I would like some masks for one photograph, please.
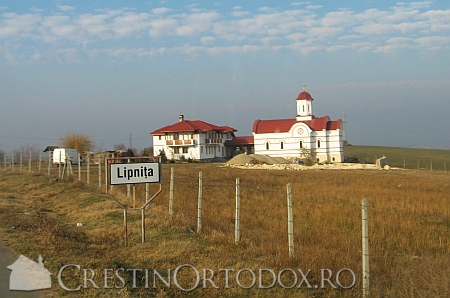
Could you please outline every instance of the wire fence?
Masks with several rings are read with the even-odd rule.
[[[260,172],[226,168],[208,167],[192,164],[180,165],[174,168],[169,164],[164,164],[162,172],[162,191],[154,203],[165,208],[170,225],[178,227],[189,233],[208,236],[225,245],[236,244],[254,250],[257,254],[274,256],[280,267],[294,260],[304,266],[339,269],[349,267],[356,272],[362,267],[361,244],[362,197],[357,191],[347,190],[344,199],[337,190],[335,195],[322,186],[330,181],[325,180],[312,187],[300,178],[284,171],[273,171],[272,175],[258,176]],[[396,199],[380,199],[386,193],[381,185],[379,193],[373,189],[373,198],[369,197],[366,207],[368,214],[368,231],[371,249],[370,260],[375,272],[384,273],[385,279],[375,275],[374,280],[386,287],[394,276],[390,276],[390,263],[399,262],[397,255],[412,254],[416,251],[433,251],[440,254],[448,253],[449,239],[443,232],[450,222],[450,210],[441,207],[449,205],[448,196],[437,199],[431,190],[435,186],[430,186],[429,197],[416,197],[413,190],[403,191],[408,187],[412,188],[415,182],[390,185],[389,195]],[[83,165],[54,165],[50,156],[43,154],[36,156],[20,152],[3,156],[1,169],[8,173],[27,173],[45,175],[52,179],[80,182],[98,188],[103,191],[110,187],[123,201],[126,206],[132,206],[132,200],[144,200],[154,191],[155,185],[127,185],[109,186],[104,159],[88,158]],[[313,172],[316,178],[324,173]],[[336,174],[337,178],[336,189],[341,178]],[[446,164],[442,163],[442,169],[446,171]],[[386,178],[389,183],[391,178]]]

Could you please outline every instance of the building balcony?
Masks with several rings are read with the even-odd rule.
[[[189,140],[166,140],[166,145],[169,146],[180,146],[193,145],[195,144],[195,140],[191,139]]]
[[[205,144],[219,144],[223,143],[223,140],[221,139],[205,139]]]

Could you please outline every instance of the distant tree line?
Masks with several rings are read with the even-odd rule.
[[[94,150],[96,146],[91,136],[87,134],[78,134],[74,132],[69,132],[64,136],[59,138],[58,146],[62,148],[71,148],[75,149],[80,153],[89,152]],[[26,144],[17,149],[13,151],[16,161],[19,157],[21,151],[25,159],[27,159],[31,153],[32,159],[37,159],[42,151],[41,145],[33,144],[35,145]],[[114,145],[114,151],[125,151],[124,156],[134,156],[138,155],[142,156],[153,156],[153,148],[151,147],[145,148],[138,154],[135,149],[127,148],[125,144],[121,143]],[[0,149],[0,157],[2,161],[6,152]],[[99,151],[102,151],[100,147]]]

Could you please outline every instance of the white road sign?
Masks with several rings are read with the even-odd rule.
[[[110,185],[125,184],[150,183],[161,183],[161,163],[134,163],[132,164],[110,164]]]

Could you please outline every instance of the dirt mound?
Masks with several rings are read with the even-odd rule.
[[[266,157],[269,157],[266,155],[250,154],[249,156],[254,159],[258,161],[260,163],[266,164],[270,164],[270,160]]]
[[[227,164],[233,165],[244,164],[252,163],[255,159],[246,154],[240,154],[238,155],[237,155],[228,161]]]
[[[274,157],[272,158],[276,160],[277,161],[278,161],[279,164],[292,164],[292,162],[282,157]]]
[[[289,164],[291,163],[287,160],[283,158],[279,157],[274,157],[274,158],[267,155],[250,154],[250,155],[245,154],[241,154],[234,157],[226,163],[231,165],[244,164],[266,164],[270,165],[279,164]]]
[[[278,158],[267,156],[265,156],[265,157],[268,162],[268,164],[274,165],[278,164],[282,164],[281,163]]]

